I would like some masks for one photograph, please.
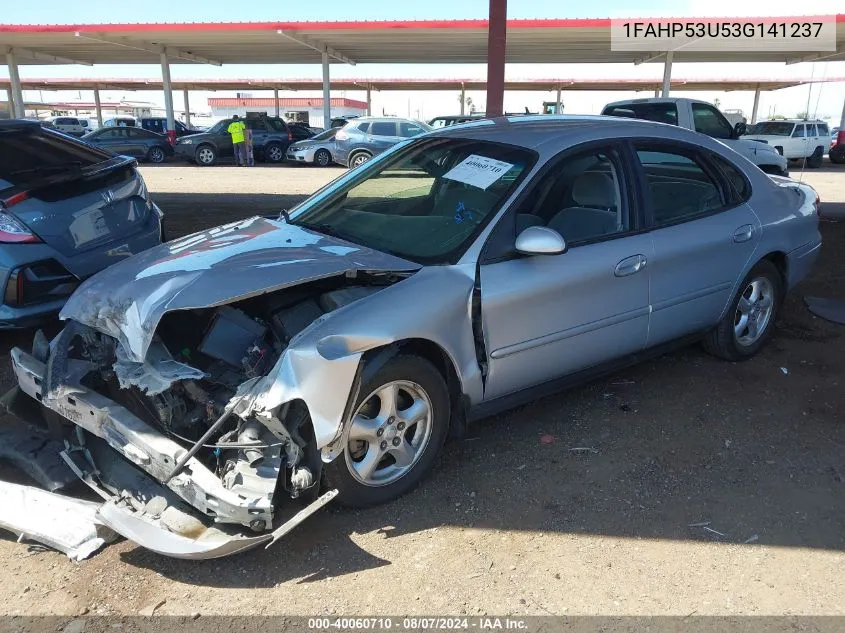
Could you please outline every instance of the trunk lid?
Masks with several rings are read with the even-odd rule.
[[[131,159],[115,158],[92,166],[72,168],[63,174],[36,179],[25,184],[27,199],[11,207],[8,211],[13,214],[47,244],[69,259],[77,254],[101,247],[115,241],[124,240],[143,228],[151,212],[145,186]]]

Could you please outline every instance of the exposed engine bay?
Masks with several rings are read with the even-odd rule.
[[[159,323],[143,363],[132,361],[115,338],[72,320],[50,343],[39,331],[31,356],[13,349],[13,364],[22,390],[46,406],[38,407],[47,424],[66,444],[61,456],[74,472],[107,500],[100,515],[111,515],[125,537],[148,529],[138,521],[151,522],[175,536],[207,542],[215,557],[243,549],[252,539],[241,540],[240,534],[267,535],[279,524],[279,518],[299,511],[297,522],[326,503],[332,495],[319,497],[322,463],[308,409],[302,401],[286,402],[274,410],[244,415],[235,406],[273,367],[297,335],[327,314],[374,293],[398,280],[396,274],[364,273],[329,278],[216,307],[168,312]],[[179,542],[161,547],[164,554],[197,557],[193,546]],[[116,458],[113,448],[126,459]]]

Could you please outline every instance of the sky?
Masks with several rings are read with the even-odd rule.
[[[423,2],[390,2],[367,0],[320,0],[316,2],[285,2],[274,0],[180,2],[173,0],[146,0],[142,3],[89,0],[83,3],[60,0],[40,0],[34,3],[5,1],[0,21],[7,24],[223,21],[294,21],[487,18],[488,0],[427,0]],[[510,0],[508,18],[649,17],[682,16],[708,17],[845,13],[845,0],[812,0],[803,4],[790,0],[598,0],[586,2],[535,0]],[[845,77],[845,62],[786,65],[780,64],[674,64],[673,78],[746,78]],[[809,108],[811,114],[838,122],[845,99],[845,81],[793,88],[761,94],[759,115],[780,114],[792,116]],[[508,79],[550,78],[661,78],[662,63],[636,66],[615,64],[509,64],[505,71]],[[340,78],[389,77],[485,78],[484,65],[368,64],[354,66],[332,65],[332,76]],[[373,112],[428,119],[436,115],[458,113],[458,93],[373,92]],[[225,65],[221,67],[202,65],[173,65],[171,71],[174,79],[205,78],[319,78],[320,64],[308,65]],[[52,77],[121,77],[160,78],[160,66],[152,65],[42,66],[20,66],[20,73],[23,78]],[[563,92],[564,113],[598,113],[606,102],[650,94],[623,92]],[[717,93],[684,93],[680,96],[719,101],[720,108],[740,108],[749,116],[754,95],[746,92]],[[506,111],[540,110],[543,100],[555,100],[552,92],[508,92],[505,96]],[[125,99],[164,103],[161,93],[102,92],[103,100]],[[45,100],[92,99],[91,93],[44,92],[39,96]],[[234,96],[224,91],[216,93],[191,93],[192,109],[206,110],[209,96]],[[467,94],[483,109],[484,92]],[[332,94],[363,100],[363,93],[351,92]],[[0,76],[8,77],[8,68],[0,65]],[[299,92],[296,96],[321,96],[317,93]],[[38,93],[26,93],[26,99],[39,99]]]

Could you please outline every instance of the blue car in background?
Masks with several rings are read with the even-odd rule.
[[[350,121],[338,131],[335,137],[335,151],[333,155],[333,161],[348,167],[355,167],[359,166],[385,150],[400,142],[433,130],[425,123],[413,120],[390,117],[379,118],[375,117],[361,117]]]
[[[114,155],[25,119],[0,121],[0,281],[3,293],[0,305],[0,329],[30,326],[59,311],[68,297],[82,280],[118,261],[162,242],[162,212],[150,199],[134,158]]]

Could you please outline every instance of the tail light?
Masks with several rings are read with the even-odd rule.
[[[79,280],[70,273],[55,260],[45,260],[14,269],[7,280],[3,301],[6,305],[13,306],[30,305],[66,297],[70,295],[78,285]]]
[[[294,137],[291,131],[289,129],[288,134],[288,139],[289,141],[293,141],[294,139]]]
[[[335,138],[337,140],[344,141],[349,139],[349,133],[342,130],[341,130],[336,133]]]
[[[845,144],[845,130],[840,130],[837,134],[836,140],[836,144]]]
[[[7,212],[9,208],[24,201],[29,197],[27,192],[22,192],[0,201],[0,243],[34,243],[42,241],[16,218],[11,214]]]

